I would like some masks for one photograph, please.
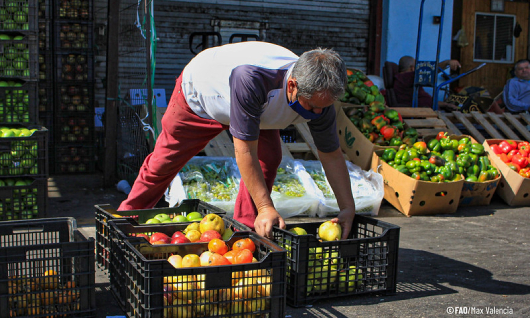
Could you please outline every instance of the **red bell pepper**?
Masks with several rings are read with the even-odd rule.
[[[503,153],[507,154],[512,150],[516,148],[516,146],[515,146],[507,141],[508,140],[504,140],[499,143],[499,147],[500,147]]]
[[[521,169],[522,168],[518,165],[512,162],[508,162],[510,163],[507,163],[508,167],[513,170],[517,172],[519,172]]]
[[[492,144],[494,145],[490,145],[490,147],[494,153],[498,155],[498,154],[503,153],[503,152],[499,145],[497,144]]]
[[[516,149],[518,144],[516,141],[512,140],[507,140],[505,141],[511,145]]]
[[[519,142],[517,146],[519,150],[520,149],[522,148],[520,147],[526,147],[526,148],[530,147],[530,143],[526,141],[521,141],[523,142]]]
[[[363,83],[368,87],[370,87],[374,85],[374,83],[370,80],[366,81]]]
[[[512,161],[510,160],[509,160],[506,153],[502,153],[498,155],[503,162],[508,163]]]
[[[528,166],[528,159],[519,154],[514,154],[512,158],[512,163],[519,165],[522,168],[524,168]]]
[[[528,168],[524,168],[520,170],[519,171],[519,175],[520,175],[526,178],[530,178],[530,167],[526,167]]]
[[[394,126],[386,125],[380,129],[381,136],[382,135],[385,140],[389,140],[396,136],[397,129]]]
[[[520,152],[516,149],[515,149],[511,150],[511,151],[507,153],[507,157],[509,161],[512,161],[514,155],[520,154],[518,153]]]
[[[423,141],[418,141],[413,144],[413,148],[417,150],[420,154],[427,154],[427,144]]]
[[[448,133],[446,132],[442,132],[442,131],[438,133],[436,137],[437,140],[439,140],[443,138],[447,138],[448,137]]]
[[[373,125],[379,130],[384,126],[389,124],[390,122],[390,120],[383,115],[380,115],[375,117],[371,120],[371,124]]]

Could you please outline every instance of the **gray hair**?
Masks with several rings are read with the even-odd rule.
[[[297,80],[298,95],[309,99],[315,94],[329,94],[329,96],[336,100],[340,99],[344,94],[347,81],[346,65],[338,53],[331,49],[327,49],[317,48],[303,53],[295,64],[291,76]]]

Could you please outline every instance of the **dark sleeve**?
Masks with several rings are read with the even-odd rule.
[[[285,71],[262,68],[250,65],[242,65],[235,68],[232,72],[229,80],[230,90],[230,133],[235,137],[242,140],[252,141],[258,139],[260,127],[260,117],[263,111],[262,106],[266,103],[268,92],[274,89],[283,82]]]
[[[331,106],[324,109],[321,116],[317,119],[309,121],[308,126],[315,143],[317,149],[323,152],[328,153],[334,151],[340,147],[337,131],[336,120],[336,115],[334,106]]]

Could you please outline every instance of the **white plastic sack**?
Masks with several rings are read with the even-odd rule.
[[[239,188],[240,175],[234,158],[228,157],[211,157],[197,156],[192,158],[176,176],[166,191],[165,198],[170,207],[179,205],[182,200],[187,199],[198,199],[218,207],[229,213],[233,213],[236,198]]]
[[[318,207],[319,201],[317,193],[317,188],[310,175],[306,172],[304,167],[299,163],[292,159],[284,157],[278,169],[277,177],[276,177],[271,195],[275,208],[283,218],[287,218],[300,215],[315,216]]]
[[[355,201],[356,209],[356,213],[369,214],[373,216],[377,216],[384,194],[384,189],[383,178],[379,173],[372,171],[364,171],[358,166],[348,161],[346,161],[351,183],[352,193]],[[336,216],[340,211],[334,194],[325,175],[324,170],[320,161],[314,160],[305,161],[303,160],[296,160],[302,164],[313,179],[317,186],[317,191],[319,198],[319,202],[316,214],[320,217],[325,217]]]

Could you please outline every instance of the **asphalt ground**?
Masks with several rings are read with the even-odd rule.
[[[286,306],[286,317],[455,317],[530,317],[530,207],[510,207],[495,195],[489,206],[462,207],[454,214],[406,217],[384,201],[376,218],[401,227],[400,232],[397,285],[397,291],[394,295],[368,294],[321,300],[307,307],[297,308]],[[95,237],[94,216],[94,204],[109,204],[116,207],[126,196],[114,188],[103,188],[103,176],[95,175],[52,176],[49,180],[49,217],[71,216],[76,218],[79,227],[86,236]],[[124,315],[110,291],[108,278],[96,266],[96,292],[97,318]],[[324,221],[305,217],[287,219],[287,223]]]

